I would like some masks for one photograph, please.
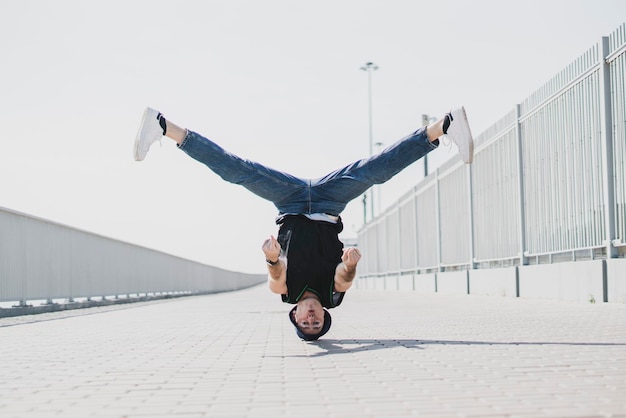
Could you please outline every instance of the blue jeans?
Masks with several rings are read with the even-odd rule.
[[[241,185],[260,197],[273,202],[280,214],[300,214],[323,213],[331,215],[339,215],[350,201],[361,195],[374,184],[384,183],[405,168],[437,147],[439,142],[429,143],[425,128],[421,128],[376,155],[353,163],[317,179],[303,179],[291,175],[239,157],[225,150],[210,140],[192,131],[188,131],[186,137],[178,147],[193,158],[209,167],[213,171],[228,182]]]

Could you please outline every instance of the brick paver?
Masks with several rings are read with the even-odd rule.
[[[351,290],[340,308],[333,310],[333,329],[319,342],[309,343],[297,339],[286,317],[288,308],[262,286],[242,291],[164,301],[6,319],[0,319],[0,417],[177,417],[264,416],[395,417],[626,417],[626,304],[585,304],[478,296],[424,295],[411,292]]]

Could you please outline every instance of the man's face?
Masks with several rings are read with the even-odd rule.
[[[316,334],[320,332],[324,324],[324,310],[321,304],[317,298],[311,296],[300,300],[297,304],[296,310],[293,314],[298,327],[304,334]]]

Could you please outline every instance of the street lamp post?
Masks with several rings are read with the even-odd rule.
[[[425,127],[429,125],[432,120],[432,122],[436,121],[436,117],[430,117],[429,115],[423,114],[422,115],[422,125]],[[428,177],[428,155],[423,156],[424,172],[424,177]]]
[[[369,144],[370,158],[373,154],[373,140],[372,117],[372,104],[371,81],[371,75],[372,71],[378,70],[379,67],[372,62],[368,62],[359,68],[362,70],[367,72],[368,76],[368,99],[369,121]],[[374,214],[374,202],[373,187],[370,190],[370,207],[371,217],[373,220]],[[366,197],[364,194],[363,204],[364,202],[364,224],[366,221]]]
[[[382,199],[381,186],[379,185],[375,185],[373,189],[373,191],[375,191],[377,205],[376,206],[377,213],[381,213],[382,211],[381,204],[382,206]],[[381,142],[377,142],[373,145],[376,147],[376,154],[378,154],[383,146],[385,144]]]

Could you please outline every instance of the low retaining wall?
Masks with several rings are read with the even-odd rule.
[[[556,299],[563,300],[600,302],[604,301],[604,279],[603,270],[604,260],[594,260],[590,261],[569,262],[541,265],[523,266],[519,268],[519,279],[520,297]]]
[[[387,276],[365,277],[357,279],[357,288],[364,289],[414,291],[423,293],[470,294],[492,296],[563,300],[571,301],[597,303],[603,302],[626,303],[626,259],[609,259],[532,265],[491,269],[482,269],[422,274],[391,274]]]
[[[509,267],[507,268],[470,270],[469,275],[470,289],[469,293],[473,294],[489,296],[514,297],[519,296],[518,287],[518,269],[515,267]]]

